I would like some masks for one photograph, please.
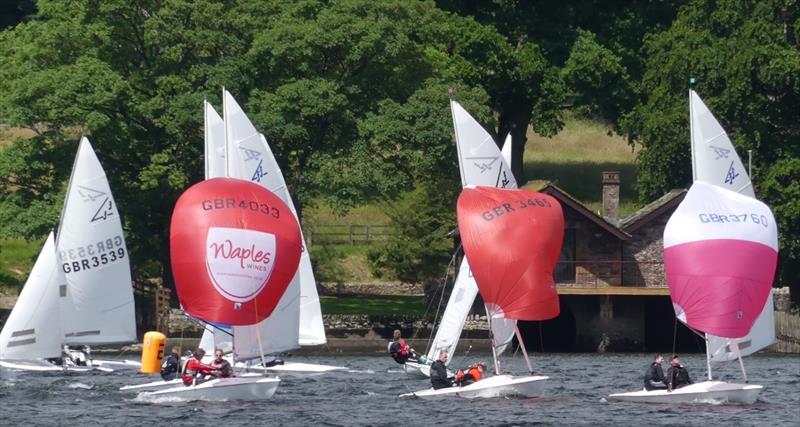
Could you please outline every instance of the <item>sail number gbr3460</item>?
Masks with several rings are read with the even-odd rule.
[[[61,249],[59,253],[61,260],[63,273],[69,273],[83,271],[104,266],[122,259],[126,256],[124,242],[121,234],[110,238],[74,248]]]

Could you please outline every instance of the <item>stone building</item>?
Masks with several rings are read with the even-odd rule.
[[[619,218],[619,172],[603,172],[603,214],[593,212],[566,192],[550,182],[535,181],[523,187],[551,195],[561,203],[565,218],[565,232],[561,255],[555,274],[562,307],[559,317],[548,322],[522,324],[522,328],[527,330],[526,340],[533,349],[548,351],[570,350],[575,351],[654,351],[671,349],[675,323],[664,273],[662,239],[665,224],[686,194],[686,190],[673,190],[627,217]],[[678,332],[686,342],[693,345],[694,341],[683,329]]]

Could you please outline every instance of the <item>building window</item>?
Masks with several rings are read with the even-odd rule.
[[[555,279],[556,283],[575,283],[576,273],[575,275],[576,265],[575,261],[576,247],[576,234],[574,228],[565,228],[564,233],[564,238],[562,247],[555,273]]]

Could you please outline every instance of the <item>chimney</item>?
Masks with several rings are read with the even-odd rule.
[[[606,171],[602,172],[603,194],[602,192],[603,213],[603,217],[616,225],[619,220],[619,190],[620,184],[619,171]]]

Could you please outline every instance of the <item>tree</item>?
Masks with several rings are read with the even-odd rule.
[[[652,200],[672,188],[688,186],[691,181],[689,145],[687,82],[691,76],[698,80],[697,90],[723,125],[740,154],[750,149],[754,150],[753,180],[757,196],[773,208],[780,227],[780,267],[778,283],[794,285],[797,296],[796,273],[798,269],[796,251],[800,235],[793,224],[798,211],[791,195],[796,193],[797,159],[800,155],[800,58],[800,11],[779,0],[756,2],[725,1],[721,2],[697,0],[682,8],[670,30],[649,36],[645,45],[646,66],[642,84],[642,101],[624,120],[624,127],[631,138],[643,145],[639,157],[639,194],[642,201]]]

